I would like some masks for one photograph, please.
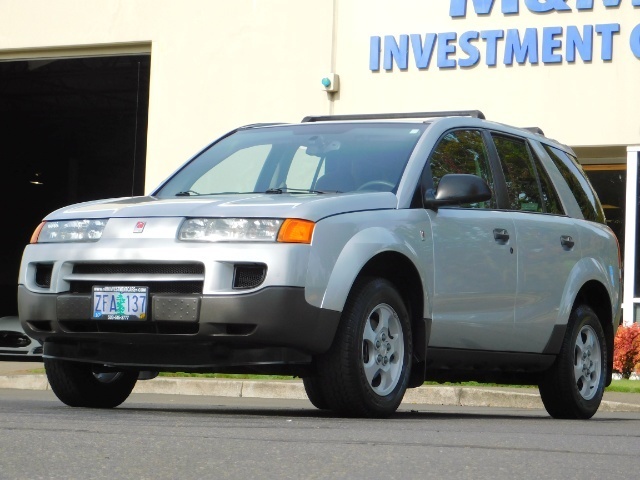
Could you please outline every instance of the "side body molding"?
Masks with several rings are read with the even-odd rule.
[[[616,280],[612,282],[610,273],[607,267],[601,264],[592,258],[582,258],[574,267],[563,292],[562,299],[553,332],[542,353],[551,354],[558,354],[571,311],[581,289],[589,282],[596,282],[603,285],[607,291],[613,305],[619,304],[619,287]],[[611,312],[611,316],[613,327],[619,322],[621,311],[614,308]]]

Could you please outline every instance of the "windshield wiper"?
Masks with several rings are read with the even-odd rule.
[[[264,193],[269,194],[281,194],[286,192],[299,193],[306,193],[323,194],[328,192],[323,191],[308,189],[303,189],[284,187],[279,188],[271,188],[267,189]],[[262,193],[260,192],[234,192],[236,191],[220,192],[202,193],[192,190],[187,190],[176,193],[175,196],[211,196],[215,195],[236,194],[241,194]],[[335,191],[335,193],[341,193],[342,192]],[[334,193],[332,190],[331,193]]]
[[[255,192],[242,192],[232,191],[220,192],[200,193],[192,190],[189,190],[176,193],[175,196],[209,196],[218,195],[241,194],[246,194],[257,193]]]
[[[287,187],[282,187],[280,188],[270,188],[265,191],[265,193],[270,194],[281,194],[285,192],[300,193],[307,193],[324,194],[325,192],[323,191],[308,189],[291,188]]]

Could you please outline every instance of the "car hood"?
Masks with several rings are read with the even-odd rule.
[[[240,217],[263,218],[298,218],[316,221],[326,217],[347,212],[371,210],[392,209],[397,207],[397,197],[391,192],[356,192],[343,194],[239,194],[198,197],[185,197],[165,199],[149,196],[112,199],[82,203],[62,208],[48,215],[45,220],[112,218],[177,217]]]

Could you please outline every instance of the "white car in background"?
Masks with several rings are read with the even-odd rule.
[[[0,361],[34,361],[32,362],[42,361],[43,345],[38,341],[33,339],[26,335],[17,316],[6,316],[0,318]]]

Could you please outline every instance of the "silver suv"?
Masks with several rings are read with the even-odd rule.
[[[51,387],[60,400],[70,406],[109,408],[124,402],[139,378],[149,378],[159,371],[219,372],[296,375],[302,378],[311,403],[342,415],[381,417],[394,413],[407,390],[428,380],[494,382],[538,385],[547,411],[556,418],[589,418],[595,413],[611,377],[613,337],[619,323],[621,297],[619,249],[614,234],[605,226],[603,209],[570,149],[545,137],[538,129],[520,129],[486,121],[479,110],[401,114],[307,117],[299,124],[248,125],[228,133],[190,160],[149,196],[95,201],[59,209],[46,217],[25,249],[19,277],[18,299],[20,319],[27,334],[44,342],[44,362]]]

